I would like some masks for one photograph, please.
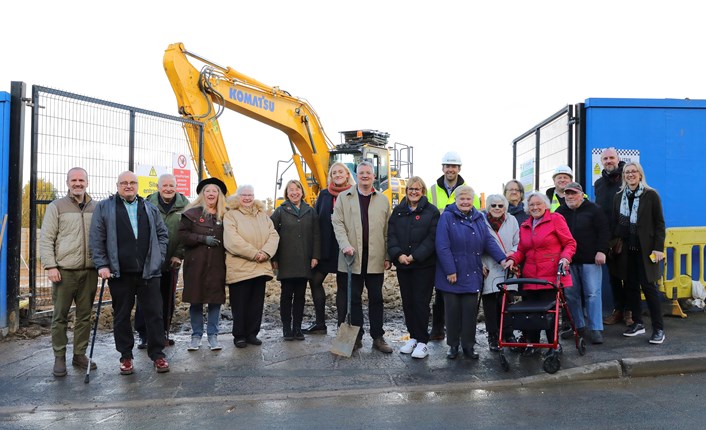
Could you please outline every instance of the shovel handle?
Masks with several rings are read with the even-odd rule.
[[[346,263],[347,269],[347,314],[346,318],[349,325],[351,324],[351,305],[352,283],[352,267],[355,260],[355,255],[353,254],[349,255],[344,253],[344,258]]]

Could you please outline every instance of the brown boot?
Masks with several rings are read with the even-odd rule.
[[[379,337],[379,338],[373,340],[373,348],[378,350],[384,353],[388,353],[388,354],[393,352],[393,350],[385,340],[383,337]]]
[[[626,325],[627,326],[631,326],[634,324],[634,320],[632,318],[632,312],[630,311],[625,311],[624,316],[624,321]]]
[[[55,356],[55,360],[52,372],[54,376],[58,377],[62,377],[67,375],[66,363],[66,359],[65,356]]]
[[[89,362],[88,357],[84,354],[80,354],[82,355],[74,355],[73,358],[72,362],[73,366],[81,368],[85,370],[87,367]],[[91,370],[93,370],[97,369],[97,366],[95,362],[91,360]]]
[[[603,323],[606,325],[612,325],[617,323],[623,321],[623,312],[616,309],[611,315],[605,318],[604,317]]]

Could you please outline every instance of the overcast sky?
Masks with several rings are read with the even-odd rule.
[[[267,1],[235,2],[138,1],[127,0],[104,5],[95,1],[13,1],[4,3],[0,31],[0,90],[10,91],[10,81],[18,80],[174,115],[178,114],[175,98],[162,66],[162,56],[169,43],[183,42],[187,49],[224,66],[229,66],[262,82],[307,99],[316,110],[329,137],[338,144],[338,131],[367,128],[389,132],[391,141],[415,146],[415,173],[430,183],[441,174],[440,157],[448,150],[460,151],[464,162],[461,174],[472,187],[487,194],[499,192],[512,173],[512,140],[564,106],[593,97],[630,98],[706,98],[706,57],[704,53],[703,15],[694,1],[504,1],[492,2],[450,1]],[[238,182],[255,184],[257,197],[273,196],[276,161],[291,156],[288,139],[280,132],[229,110],[219,119]]]

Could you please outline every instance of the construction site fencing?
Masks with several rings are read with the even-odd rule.
[[[67,194],[66,177],[68,170],[74,167],[83,167],[89,174],[88,194],[95,200],[102,200],[115,193],[117,178],[120,173],[129,170],[137,173],[142,191],[147,185],[155,191],[158,176],[163,173],[175,173],[179,167],[178,186],[188,196],[192,196],[199,179],[203,176],[203,158],[192,153],[188,135],[198,137],[202,148],[203,130],[200,122],[36,85],[32,87],[31,108],[32,112],[31,129],[30,179],[23,189],[23,212],[22,216],[23,240],[20,286],[20,298],[28,310],[29,318],[52,312],[52,286],[43,269],[38,253],[38,243],[41,233],[41,225],[48,203]]]

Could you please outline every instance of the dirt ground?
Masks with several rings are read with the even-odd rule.
[[[406,332],[398,283],[395,270],[386,271],[383,287],[383,294],[385,310],[385,329],[394,332]],[[279,312],[280,283],[275,280],[267,282],[263,320],[263,325],[268,324],[277,327],[281,326]],[[4,340],[33,338],[48,334],[51,321],[49,316],[44,316],[28,321],[24,320],[18,331],[8,336]],[[189,312],[188,312],[189,304],[181,302],[181,293],[182,281],[181,276],[177,288],[177,306],[173,317],[171,329],[173,333],[190,332]],[[329,274],[324,283],[326,294],[326,318],[329,323],[336,321],[337,311],[335,300],[336,287],[335,274]],[[112,324],[113,310],[111,306],[104,304],[101,309],[99,324],[99,330],[112,331]],[[310,292],[307,288],[304,318],[304,326],[313,321],[314,310]],[[221,310],[221,331],[225,322],[233,319],[228,300]],[[364,290],[363,297],[364,307],[367,302],[367,294]],[[73,325],[72,316],[70,316],[69,326],[71,330]],[[367,309],[364,309],[364,313],[367,322]]]

